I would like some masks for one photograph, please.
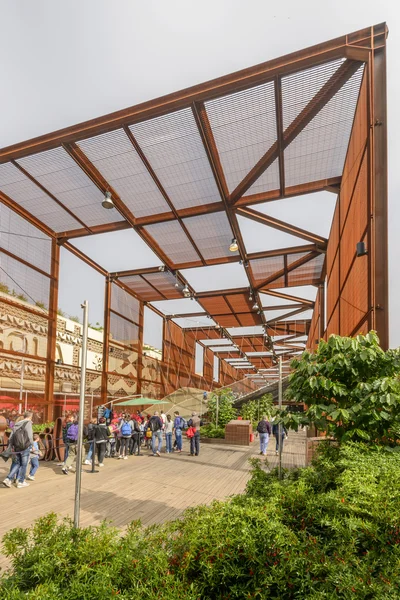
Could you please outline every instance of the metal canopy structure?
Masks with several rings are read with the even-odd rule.
[[[53,239],[53,266],[57,264],[58,248],[63,246],[107,277],[105,334],[124,312],[111,307],[111,283],[158,311],[166,321],[186,326],[200,342],[226,339],[225,345],[212,349],[223,360],[245,359],[246,372],[268,368],[279,353],[288,359],[316,339],[326,334],[325,279],[331,279],[326,256],[329,244],[340,245],[342,235],[333,228],[329,237],[319,234],[310,203],[311,193],[318,219],[330,223],[339,218],[336,199],[344,188],[344,169],[361,171],[357,159],[366,152],[368,188],[372,191],[365,210],[378,215],[373,228],[364,230],[370,248],[382,233],[382,245],[368,255],[368,306],[362,323],[376,327],[384,337],[387,329],[387,276],[385,272],[386,172],[385,137],[373,139],[370,133],[367,142],[352,157],[351,138],[358,134],[354,119],[365,87],[366,107],[359,121],[375,120],[377,106],[383,116],[385,104],[383,73],[387,27],[381,24],[143,104],[0,150],[0,201]],[[132,229],[155,254],[146,267],[108,271],[96,257],[105,235]],[[179,313],[169,310],[167,304],[185,296],[197,300],[195,311]],[[50,317],[54,316],[57,301],[54,270],[51,288]],[[231,271],[237,275],[224,289],[212,284]],[[196,335],[196,319],[209,317],[211,326],[202,328],[203,336]],[[110,192],[115,208],[107,211],[101,206],[106,192]],[[343,283],[338,289],[327,293],[340,298]],[[287,210],[289,199],[296,202],[296,210]],[[88,239],[85,252],[79,248],[82,238]],[[161,311],[152,304],[163,301],[166,308]],[[142,314],[131,320],[142,327]],[[382,91],[377,93],[377,78],[381,77]],[[375,181],[379,162],[382,176]],[[2,252],[13,258],[12,252],[2,248]],[[238,250],[229,250],[234,240]],[[49,346],[48,361],[54,359]],[[304,293],[311,285],[314,294]],[[384,312],[374,313],[377,304]],[[382,156],[376,157],[379,143]]]

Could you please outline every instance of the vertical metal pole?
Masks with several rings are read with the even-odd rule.
[[[278,442],[279,456],[278,469],[279,479],[282,479],[282,430],[283,432],[282,425],[281,421],[278,426]],[[279,410],[282,411],[282,356],[279,356],[279,370],[278,393],[278,402]]]
[[[218,421],[219,405],[219,396],[217,393],[216,404],[216,427],[218,427]]]
[[[74,527],[79,529],[80,511],[81,477],[82,473],[82,459],[84,412],[85,397],[86,377],[87,347],[88,333],[88,303],[86,299],[82,305],[83,311],[82,349],[81,356],[81,370],[80,393],[79,416],[78,424],[79,430],[77,448],[76,471],[75,495],[74,516]]]

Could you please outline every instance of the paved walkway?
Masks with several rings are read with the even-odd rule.
[[[98,472],[91,475],[89,466],[83,466],[81,506],[81,526],[96,524],[105,519],[110,520],[116,527],[122,527],[135,519],[140,519],[145,526],[177,518],[187,507],[210,503],[215,499],[222,499],[244,491],[250,470],[248,459],[253,456],[258,456],[258,442],[249,447],[207,444],[201,444],[201,454],[197,457],[189,457],[187,441],[181,454],[163,454],[159,457],[154,457],[145,452],[142,458],[134,456],[126,460],[106,459],[104,468],[97,468]],[[41,462],[35,480],[27,489],[6,488],[0,484],[0,539],[6,531],[16,526],[27,527],[37,518],[52,511],[64,516],[73,516],[75,478],[72,474],[65,476],[55,462]],[[304,435],[291,433],[284,450],[284,466],[300,466],[304,464]],[[268,458],[271,466],[276,465],[275,440],[271,439],[269,446]],[[6,477],[10,463],[0,462],[0,482]],[[0,568],[6,565],[5,559],[0,552]]]

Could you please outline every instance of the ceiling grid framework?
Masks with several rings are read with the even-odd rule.
[[[309,329],[315,297],[308,290],[323,284],[327,238],[307,227],[296,225],[296,215],[277,211],[278,202],[294,197],[300,212],[305,195],[323,190],[337,195],[369,47],[378,47],[387,31],[383,25],[350,35],[148,103],[0,151],[0,202],[54,237],[85,261],[85,254],[72,245],[74,238],[133,228],[156,255],[164,266],[118,271],[108,274],[145,303],[172,302],[182,297],[184,288],[199,303],[216,334],[215,341],[231,340],[228,346],[211,346],[220,358],[234,351],[257,369],[267,369],[278,354],[293,355],[304,347]],[[240,263],[241,278],[226,285],[226,289],[198,288],[190,284],[189,270],[196,270],[207,282],[210,267]],[[173,316],[195,329],[201,313],[194,309],[191,313]],[[101,204],[105,192],[110,191],[116,209],[105,210]],[[86,260],[97,268],[103,268],[97,241],[98,258]],[[253,249],[253,232],[257,232],[257,250]],[[237,241],[238,251],[230,251],[231,242]],[[275,203],[269,215],[268,202]],[[331,202],[326,214],[332,215]]]

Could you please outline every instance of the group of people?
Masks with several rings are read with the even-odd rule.
[[[271,434],[275,437],[276,443],[275,450],[275,454],[278,455],[279,453],[279,448],[281,445],[281,450],[283,450],[284,439],[287,439],[288,433],[286,428],[282,425],[280,430],[279,424],[275,423],[270,424],[268,420],[267,416],[264,415],[257,425],[257,432],[259,436],[260,446],[260,455],[266,455],[269,441]]]
[[[142,445],[156,457],[160,457],[165,439],[166,453],[181,453],[184,431],[190,441],[190,455],[198,457],[200,450],[200,428],[202,423],[200,418],[194,411],[188,422],[176,410],[173,417],[169,414],[155,412],[153,415],[142,415],[139,410],[135,415],[123,414],[119,419],[110,413],[93,420],[82,428],[87,452],[83,463],[89,465],[95,460],[99,467],[104,467],[104,458],[109,457],[127,460],[129,455],[140,454]],[[62,472],[67,475],[76,470],[78,431],[78,421],[72,416],[67,418],[63,430],[63,439],[65,447],[65,457],[63,462],[58,465],[62,467]]]
[[[28,487],[29,483],[26,480],[34,481],[36,473],[39,467],[39,460],[41,453],[39,446],[39,435],[33,432],[32,423],[33,413],[29,411],[24,413],[23,418],[18,420],[14,423],[7,450],[12,458],[10,470],[7,476],[3,481],[4,486],[10,488],[13,483],[18,488]],[[27,476],[28,467],[29,471]]]

